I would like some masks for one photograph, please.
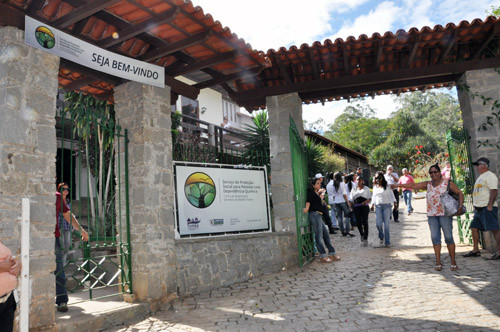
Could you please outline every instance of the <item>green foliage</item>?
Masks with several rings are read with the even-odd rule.
[[[266,166],[270,172],[270,149],[269,126],[268,115],[266,111],[257,112],[253,117],[253,125],[244,125],[243,135],[247,142],[246,150],[243,152],[242,157],[248,160],[253,160],[257,156],[262,156],[263,161],[260,163]]]
[[[171,113],[171,130],[173,143],[175,143],[177,141],[177,137],[178,137],[180,133],[179,130],[180,125],[181,127],[182,115],[180,111],[176,111],[175,113]]]
[[[450,95],[445,93],[428,92],[424,93],[419,91],[403,95],[399,100],[401,106],[397,112],[410,112],[413,116],[420,126],[428,135],[434,139],[440,151],[446,150],[446,130],[451,129],[459,129],[463,127],[460,108],[458,101]]]
[[[497,17],[497,18],[500,17],[500,6],[491,6],[490,9],[490,11],[486,11],[487,14]]]
[[[325,134],[335,135],[337,133],[345,126],[352,121],[364,118],[373,118],[375,115],[375,111],[371,107],[367,105],[363,105],[358,103],[356,106],[349,105],[344,109],[343,113],[336,118],[333,124],[331,124]]]
[[[323,171],[326,173],[327,172],[334,172],[343,171],[346,167],[346,162],[344,158],[328,149],[329,148],[324,148],[323,159],[324,167]]]
[[[424,145],[426,149],[434,151],[438,148],[434,139],[424,132],[412,114],[408,112],[401,111],[397,113],[393,120],[393,128],[391,134],[385,142],[373,150],[370,156],[370,163],[380,168],[384,168],[386,165],[391,164],[399,168],[407,167],[411,168],[411,163],[407,155],[414,150],[415,145]]]
[[[319,145],[315,144],[308,136],[305,143],[305,149],[308,166],[308,172],[309,177],[314,177],[314,175],[321,172],[325,170],[325,164],[323,159],[324,155],[324,148]]]

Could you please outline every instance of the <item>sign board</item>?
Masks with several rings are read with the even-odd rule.
[[[130,80],[160,87],[165,87],[165,75],[163,67],[140,61],[108,51],[86,42],[45,24],[25,15],[25,43],[29,45],[71,61],[104,73]]]
[[[265,167],[251,167],[239,168],[233,165],[203,164],[190,163],[174,163],[174,174],[175,178],[177,230],[181,237],[262,231],[270,231],[270,216],[267,174]]]

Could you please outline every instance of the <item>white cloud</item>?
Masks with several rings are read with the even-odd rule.
[[[490,11],[490,7],[494,5],[500,5],[498,1],[490,0],[445,0],[440,2],[430,14],[437,20],[439,24],[445,25],[447,23],[452,22],[456,24],[463,20],[471,21],[476,18],[484,19],[489,15],[485,12]]]
[[[368,14],[359,16],[353,21],[346,21],[343,25],[330,39],[333,40],[340,38],[345,39],[350,36],[354,36],[356,38],[363,33],[369,36],[376,32],[382,34],[393,29],[393,24],[399,16],[401,9],[394,4],[394,2],[386,1],[377,6],[374,10],[371,10]]]
[[[283,46],[300,45],[304,43],[312,44],[323,36],[332,32],[332,12],[345,12],[362,4],[369,0],[316,0],[310,5],[304,5],[304,1],[276,0],[258,0],[246,1],[224,0],[194,0],[192,4],[201,6],[206,13],[210,13],[215,19],[220,21],[223,26],[227,26],[241,38],[252,45],[254,49],[265,51],[272,48],[277,49]]]

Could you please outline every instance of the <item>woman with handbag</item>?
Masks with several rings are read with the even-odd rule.
[[[431,238],[435,254],[435,271],[442,271],[442,266],[440,257],[441,247],[441,230],[443,233],[451,261],[450,269],[453,271],[459,270],[455,258],[455,245],[453,237],[453,216],[462,214],[464,198],[463,194],[457,186],[452,181],[445,178],[442,174],[439,165],[436,164],[429,167],[429,173],[431,180],[418,183],[408,183],[404,185],[405,187],[413,189],[427,189],[426,199],[427,201],[427,210],[428,222],[431,233]],[[458,197],[458,208],[456,213],[448,216],[441,197],[447,196],[449,191]],[[403,186],[402,184],[395,184],[391,186],[394,188]]]

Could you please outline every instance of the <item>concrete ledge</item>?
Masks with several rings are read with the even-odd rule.
[[[56,312],[56,331],[64,332],[87,331],[100,331],[114,326],[123,325],[141,318],[145,318],[149,316],[151,312],[149,303],[127,303],[118,295],[97,300],[81,302],[86,298],[88,293],[80,293],[78,294],[70,295],[69,306],[69,311],[65,313]]]
[[[203,237],[196,237],[175,239],[176,246],[177,244],[192,243],[206,242],[221,241],[232,241],[236,239],[248,239],[268,237],[273,237],[286,236],[286,237],[295,235],[295,233],[290,231],[283,232],[272,232],[252,233],[236,234],[215,236]]]

